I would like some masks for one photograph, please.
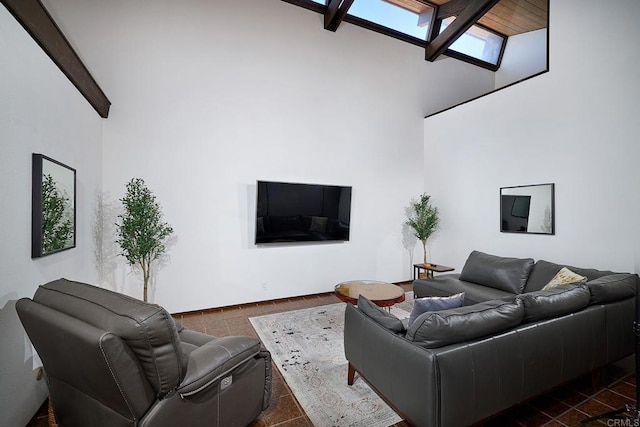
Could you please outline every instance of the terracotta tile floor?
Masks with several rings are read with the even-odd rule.
[[[593,386],[591,376],[584,377],[523,404],[508,410],[496,417],[479,425],[488,426],[580,426],[583,419],[619,408],[635,400],[635,375],[625,369],[615,366],[611,366],[603,371],[602,387]],[[248,319],[254,316],[330,304],[340,302],[334,295],[329,293],[294,298],[179,314],[174,315],[185,327],[216,336],[235,335],[257,336]],[[312,425],[275,365],[273,371],[273,389],[270,407],[251,425],[254,427],[291,427]],[[47,427],[47,401],[26,427]],[[411,290],[411,282],[401,284],[407,292]],[[589,425],[606,425],[605,421],[589,423]],[[402,422],[395,425],[405,427],[409,424]]]

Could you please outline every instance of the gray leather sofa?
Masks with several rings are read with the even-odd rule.
[[[477,252],[471,255],[461,274],[414,281],[414,290],[417,296],[431,295],[442,296],[464,291],[471,297],[464,307],[422,314],[407,330],[393,332],[388,322],[360,307],[345,306],[345,354],[349,364],[349,383],[356,372],[411,424],[418,426],[461,426],[474,424],[569,381],[632,354],[634,350],[635,289],[639,280],[636,274],[618,274],[587,269],[574,269],[588,276],[589,282],[566,284],[550,290],[540,290],[563,266],[549,262],[497,257]]]
[[[446,296],[465,291],[465,305],[470,305],[493,299],[497,299],[540,290],[554,277],[562,267],[567,267],[572,271],[593,280],[606,276],[614,274],[613,272],[557,264],[542,260],[536,262],[531,258],[511,258],[492,255],[477,251],[473,251],[469,256],[460,274],[443,274],[430,279],[420,279],[414,281],[413,288],[416,298],[427,296]]]
[[[271,392],[271,368],[270,355],[256,338],[235,336],[217,338],[183,328],[161,307],[87,284],[61,279],[39,287],[32,300],[25,297],[17,302],[16,309],[23,325],[44,365],[52,404],[57,422],[63,427],[76,426],[247,426],[268,406]]]

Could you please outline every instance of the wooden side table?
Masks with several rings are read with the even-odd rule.
[[[433,273],[438,272],[440,273],[454,271],[456,268],[446,266],[427,263],[421,263],[417,264],[414,264],[413,280],[416,280],[417,276],[419,278],[420,271],[423,270],[426,272],[427,278],[433,278]]]

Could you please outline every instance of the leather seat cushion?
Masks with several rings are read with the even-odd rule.
[[[460,280],[459,279],[460,274],[446,274],[427,279],[418,279],[413,282],[413,288],[416,298],[428,296],[449,296],[465,292],[464,305],[472,305],[481,302],[512,296],[515,294],[509,292]]]

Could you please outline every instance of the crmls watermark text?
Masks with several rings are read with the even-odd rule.
[[[640,427],[640,419],[607,419],[606,424],[607,426],[612,427]]]

